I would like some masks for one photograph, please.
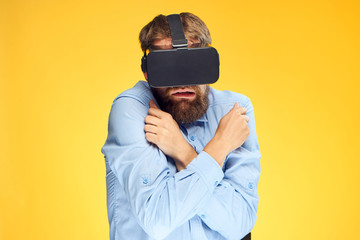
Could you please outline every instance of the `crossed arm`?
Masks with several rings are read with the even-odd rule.
[[[152,238],[162,238],[195,216],[207,216],[203,221],[212,230],[217,232],[227,239],[239,239],[248,233],[252,228],[256,219],[257,197],[256,188],[259,172],[259,154],[243,148],[238,148],[246,139],[249,131],[245,118],[241,117],[245,112],[243,108],[239,108],[236,104],[221,120],[215,135],[201,153],[196,153],[183,137],[175,121],[151,103],[150,109],[135,100],[124,98],[115,103],[111,112],[109,122],[109,135],[103,150],[112,170],[122,185],[140,225]],[[174,176],[170,172],[165,155],[172,157],[175,161],[178,171]],[[254,125],[251,103],[247,107],[251,125]],[[171,146],[175,146],[187,154],[181,154]],[[225,173],[221,169],[227,154],[227,160],[225,164]],[[145,111],[150,111],[148,116],[142,115]],[[157,147],[149,145],[147,141],[154,143]],[[220,184],[214,186],[215,181]]]
[[[234,188],[227,188],[230,186],[239,187],[236,182],[241,180],[241,173],[246,176],[246,171],[250,170],[248,166],[240,167],[242,158],[252,156],[256,165],[256,154],[252,154],[244,148],[234,152],[233,151],[241,146],[245,141],[249,135],[249,128],[248,126],[249,118],[246,114],[246,108],[240,107],[235,103],[232,109],[221,119],[214,137],[211,140],[203,149],[222,167],[227,156],[229,155],[228,164],[235,166],[240,169],[236,172],[232,171],[228,171],[210,199],[199,215],[208,217],[202,220],[211,228],[217,231],[228,239],[237,238],[242,234],[240,229],[249,229],[249,232],[255,223],[255,217],[249,221],[246,215],[256,216],[257,209],[250,207],[256,205],[257,198],[252,197],[253,192],[244,191],[249,201],[254,201],[250,206],[242,203],[243,200]],[[145,124],[146,139],[157,146],[167,155],[173,158],[179,172],[184,169],[192,160],[196,158],[197,154],[187,141],[183,137],[177,124],[169,114],[160,110],[152,100],[149,103],[150,108],[145,119]],[[236,208],[229,208],[228,205],[234,205]],[[255,183],[251,181],[246,185],[250,185]],[[223,195],[230,197],[226,199]],[[224,194],[225,190],[228,193]],[[213,209],[216,209],[215,213]],[[250,213],[245,215],[244,213]]]
[[[145,119],[145,127],[144,127],[146,139],[150,142],[154,144],[168,156],[172,157],[175,161],[178,171],[184,169],[197,155],[193,148],[188,144],[181,133],[177,124],[170,114],[159,109],[152,99],[149,103],[150,108]],[[205,146],[204,151],[206,152],[222,167],[227,155],[235,149],[241,146],[247,138],[249,134],[249,129],[247,125],[249,118],[246,114],[246,108],[238,106],[236,102],[232,109],[221,120],[215,135],[211,141]]]

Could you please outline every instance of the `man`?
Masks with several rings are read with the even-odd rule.
[[[132,88],[122,93],[114,100],[109,118],[109,130],[108,137],[102,151],[105,156],[106,168],[108,212],[111,240],[128,239],[166,239],[170,240],[191,239],[199,240],[208,239],[241,239],[251,231],[255,223],[258,203],[257,187],[260,171],[260,153],[256,135],[253,106],[246,96],[228,91],[218,91],[206,85],[174,87],[152,88],[144,81],[140,81]],[[159,15],[141,30],[140,39],[142,50],[167,49],[172,48],[170,30],[165,16]],[[211,42],[210,34],[205,24],[195,15],[188,13],[180,14],[189,47],[199,47],[208,46]],[[147,73],[143,73],[147,80]]]

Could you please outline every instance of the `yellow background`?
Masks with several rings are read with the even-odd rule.
[[[107,122],[112,100],[121,92],[131,87],[143,77],[140,68],[141,52],[137,38],[140,29],[156,15],[187,11],[195,13],[206,22],[212,34],[213,45],[220,52],[221,78],[213,87],[223,90],[227,89],[242,93],[251,98],[255,109],[257,129],[262,155],[262,173],[259,186],[260,201],[257,222],[253,231],[253,239],[265,240],[280,239],[288,240],[317,239],[360,239],[359,140],[360,15],[359,2],[334,0],[304,1],[187,1],[130,1],[70,0],[56,1],[34,0],[0,0],[0,240],[15,239],[80,239],[93,240],[108,239],[108,228],[106,208],[105,166],[100,150],[107,136]]]

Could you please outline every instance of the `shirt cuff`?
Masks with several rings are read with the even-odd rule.
[[[199,174],[200,176],[204,181],[208,187],[210,191],[214,191],[213,190],[220,182],[223,178],[224,174],[221,168],[217,162],[207,153],[203,151],[198,154],[198,155],[187,167],[188,170],[192,170]]]

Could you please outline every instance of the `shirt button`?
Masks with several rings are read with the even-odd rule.
[[[218,185],[218,181],[215,181],[214,186],[217,186]]]
[[[194,141],[195,139],[194,135],[193,137],[192,135],[190,138],[191,141]]]
[[[148,178],[143,178],[143,184],[148,184]]]
[[[254,187],[254,185],[251,181],[249,184],[248,182],[248,187],[249,189],[253,189]]]
[[[206,217],[203,213],[200,217],[203,219],[207,218]]]

